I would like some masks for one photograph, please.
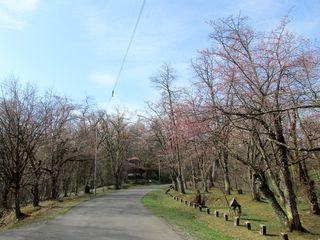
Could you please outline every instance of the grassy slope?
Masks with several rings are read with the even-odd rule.
[[[235,194],[227,197],[229,202],[235,196],[242,206],[241,227],[234,227],[232,220],[225,222],[222,217],[218,218],[200,212],[181,203],[174,200],[170,197],[164,194],[164,190],[157,190],[147,195],[143,200],[145,205],[153,212],[157,215],[165,218],[170,223],[175,225],[193,235],[198,236],[199,239],[228,239],[221,236],[228,236],[232,239],[280,239],[279,235],[282,230],[273,212],[268,203],[260,202],[253,202],[248,194],[239,195]],[[308,214],[308,205],[301,200],[299,206],[303,224],[312,234],[289,233],[289,239],[292,240],[320,239],[320,217]],[[212,210],[219,210],[222,214],[228,211],[224,197],[218,189],[213,189],[206,196],[207,200],[207,204]],[[268,236],[264,237],[259,235],[259,224],[267,224]],[[243,225],[244,221],[250,221],[252,225],[252,231],[248,231]],[[193,196],[190,191],[189,193],[180,197],[186,200],[193,200]],[[173,191],[170,193],[176,196],[180,194]]]
[[[153,213],[157,216],[162,217],[166,220],[171,224],[186,232],[192,236],[196,236],[200,239],[209,240],[209,239],[222,240],[228,240],[233,238],[225,236],[216,230],[208,227],[208,222],[200,219],[197,211],[187,211],[180,206],[183,206],[179,203],[174,201],[170,198],[164,194],[164,190],[156,190],[147,194],[142,200],[145,206]]]

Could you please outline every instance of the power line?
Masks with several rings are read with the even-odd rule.
[[[141,5],[139,13],[135,24],[134,27],[131,37],[124,56],[122,60],[120,68],[115,81],[114,86],[112,90],[110,100],[114,97],[115,90],[119,81],[125,63],[128,55],[128,53],[131,47],[136,31],[138,25],[140,21],[141,16],[145,5],[146,0],[143,0],[142,5]]]

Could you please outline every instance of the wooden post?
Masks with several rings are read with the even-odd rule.
[[[210,208],[207,208],[207,214],[210,214]]]
[[[240,218],[239,217],[235,217],[234,224],[234,226],[239,226],[240,224]]]
[[[200,204],[199,207],[200,213],[202,210],[202,206]]]
[[[228,214],[225,213],[224,216],[225,221],[228,221]]]
[[[219,211],[215,211],[214,214],[215,212],[215,217],[219,217]]]
[[[246,220],[245,225],[248,230],[251,230],[251,223],[248,221],[247,222]]]
[[[287,233],[282,233],[280,234],[282,239],[285,240],[289,240],[288,235]]]
[[[267,235],[267,232],[266,225],[260,224],[260,234],[263,235]]]
[[[193,205],[193,208],[197,208],[197,204],[195,202]]]

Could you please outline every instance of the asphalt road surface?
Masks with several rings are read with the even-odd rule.
[[[53,220],[33,224],[17,229],[7,231],[0,233],[0,240],[93,240],[108,240],[113,239],[120,240],[179,240],[184,238],[173,230],[162,220],[152,215],[141,203],[141,197],[153,189],[158,188],[155,186],[145,186],[140,188],[124,190],[85,202],[73,208],[64,215],[60,216]]]

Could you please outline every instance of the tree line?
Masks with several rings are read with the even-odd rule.
[[[146,152],[151,151],[141,142],[145,141],[144,126],[140,121],[129,121],[124,112],[118,111],[110,115],[105,110],[97,110],[90,100],[86,99],[83,104],[76,104],[66,97],[59,96],[49,91],[42,94],[33,85],[22,85],[14,76],[10,76],[1,86],[0,99],[0,179],[1,199],[0,206],[1,212],[14,208],[16,217],[20,219],[24,217],[21,206],[28,203],[32,203],[34,207],[39,207],[40,200],[49,199],[56,199],[73,194],[77,195],[86,187],[113,185],[119,190],[126,176],[127,158],[136,156],[146,160]]]
[[[149,126],[156,144],[157,157],[161,158],[162,164],[169,167],[174,188],[184,194],[187,188],[200,188],[206,192],[213,186],[218,187],[228,196],[232,189],[245,189],[251,192],[252,199],[260,201],[262,196],[268,201],[282,225],[291,230],[306,231],[301,222],[297,200],[298,194],[302,192],[310,206],[310,213],[319,215],[320,211],[316,187],[319,182],[320,164],[320,128],[319,115],[320,103],[319,99],[320,81],[320,49],[315,43],[293,33],[288,30],[288,18],[283,18],[277,27],[268,32],[258,31],[251,26],[247,18],[239,16],[210,21],[211,32],[209,36],[211,46],[200,51],[197,57],[191,61],[192,74],[190,87],[180,88],[176,86],[177,74],[174,68],[169,64],[164,64],[150,80],[161,93],[159,102],[149,104]]]

